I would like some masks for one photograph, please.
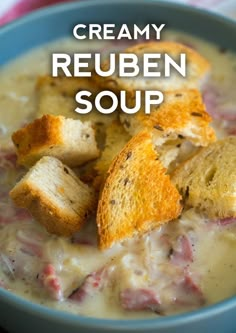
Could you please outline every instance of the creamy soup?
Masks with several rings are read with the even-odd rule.
[[[97,249],[97,235],[94,219],[89,220],[82,231],[70,238],[58,237],[50,234],[25,211],[13,206],[8,194],[18,179],[25,173],[24,169],[16,166],[16,157],[10,137],[12,132],[31,120],[35,117],[37,105],[35,90],[35,83],[38,75],[50,73],[50,56],[52,52],[59,52],[99,51],[106,52],[127,47],[126,43],[80,42],[68,38],[36,49],[3,67],[0,74],[0,286],[35,302],[59,309],[88,316],[111,318],[120,318],[153,317],[188,311],[222,300],[236,293],[236,219],[211,220],[193,209],[185,210],[180,218],[139,238],[135,237],[114,246],[110,249],[102,252]],[[181,42],[192,47],[207,58],[212,65],[212,76],[203,89],[203,95],[208,111],[214,119],[213,125],[219,137],[236,134],[236,95],[233,88],[236,84],[236,55],[217,46],[183,34],[169,31],[165,35],[166,39]]]

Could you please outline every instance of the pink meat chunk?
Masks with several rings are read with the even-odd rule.
[[[226,218],[218,220],[217,223],[222,226],[225,226],[230,225],[236,222],[236,218],[232,217],[228,218]]]
[[[104,268],[103,268],[99,270],[91,273],[92,274],[87,275],[82,283],[79,287],[79,288],[74,291],[68,298],[77,302],[82,302],[86,298],[103,289],[108,279],[108,270]]]
[[[17,157],[16,153],[11,150],[3,150],[1,151],[0,152],[0,165],[3,169],[6,166],[10,166],[15,168],[16,166]]]
[[[209,114],[215,119],[218,119],[219,115],[217,111],[217,107],[220,96],[220,93],[218,89],[214,86],[209,85],[207,86],[206,86],[203,92],[203,100],[206,106],[206,109]]]
[[[193,278],[190,273],[186,273],[184,280],[180,283],[179,287],[180,287],[178,296],[176,298],[176,303],[181,305],[188,306],[195,306],[204,305],[205,303],[205,299],[202,290]]]
[[[143,310],[150,310],[155,312],[159,312],[160,308],[160,302],[156,294],[153,290],[149,289],[139,288],[141,289],[135,289],[127,288],[120,293],[120,298],[121,306],[126,310],[140,311]]]
[[[193,254],[192,245],[189,238],[185,235],[180,235],[182,236],[179,236],[176,243],[173,248],[173,252],[170,257],[172,262],[173,263],[177,265],[186,263],[187,264],[193,261]]]
[[[4,225],[9,224],[15,222],[27,222],[32,220],[32,217],[26,210],[15,207],[10,201],[7,203],[0,203],[0,225]],[[7,197],[9,195],[7,194],[3,194],[4,198],[3,199]],[[0,194],[0,198],[1,200],[1,196]],[[4,212],[3,210],[4,208]]]
[[[51,264],[47,264],[44,268],[42,272],[39,276],[39,280],[48,292],[53,299],[57,300],[61,300],[62,298],[62,290],[61,286],[60,281],[56,273],[54,266]]]

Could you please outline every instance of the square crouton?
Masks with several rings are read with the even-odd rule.
[[[59,159],[66,164],[73,167],[78,166],[99,156],[99,150],[98,150],[95,138],[95,132],[90,122],[83,123],[79,120],[67,119],[62,116],[45,115],[41,118],[34,121],[23,128],[12,134],[12,139],[17,149],[18,163],[27,167],[31,166],[43,156],[53,156]]]
[[[44,157],[35,164],[28,172],[15,186],[10,193],[10,195],[16,205],[28,209],[32,216],[51,233],[64,236],[68,236],[80,230],[90,212],[94,209],[95,201],[94,191],[87,185],[80,181],[73,171],[56,158],[52,157]]]

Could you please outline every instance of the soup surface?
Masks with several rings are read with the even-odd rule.
[[[8,194],[18,179],[26,172],[16,164],[16,155],[10,138],[13,131],[35,118],[37,103],[35,84],[37,76],[51,72],[50,61],[52,52],[100,51],[105,52],[126,48],[126,43],[80,42],[68,38],[36,49],[3,67],[0,73],[0,286],[35,302],[59,309],[88,316],[115,318],[153,317],[192,310],[219,301],[235,294],[236,290],[236,219],[212,221],[193,209],[185,210],[180,218],[141,237],[124,241],[103,252],[97,250],[96,228],[94,220],[89,221],[82,231],[70,238],[57,237],[46,232],[44,228],[32,219],[27,212],[13,206]],[[217,46],[178,32],[170,31],[165,34],[166,40],[174,40],[191,46],[208,59],[212,65],[212,76],[203,89],[203,95],[208,111],[214,119],[213,125],[219,138],[236,134],[236,95],[233,88],[236,84],[236,55]]]

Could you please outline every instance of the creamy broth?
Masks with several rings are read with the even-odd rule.
[[[38,75],[50,73],[51,52],[72,52],[100,50],[104,52],[126,47],[125,43],[81,42],[67,38],[36,49],[1,68],[0,83],[0,268],[0,286],[31,300],[58,309],[89,316],[112,318],[122,318],[151,317],[187,311],[222,300],[236,293],[236,220],[222,221],[211,221],[192,209],[185,211],[179,219],[144,236],[125,241],[103,252],[97,249],[96,230],[94,220],[89,221],[86,226],[73,240],[50,235],[24,211],[13,206],[7,193],[25,171],[15,165],[15,156],[10,137],[12,132],[35,117],[37,102],[35,91],[35,83]],[[208,59],[212,65],[212,76],[204,89],[203,94],[209,113],[215,118],[213,123],[219,138],[236,133],[236,96],[232,88],[236,83],[236,55],[217,46],[181,33],[170,31],[165,33],[165,39],[175,40],[191,46]],[[151,305],[145,308],[147,299]],[[158,297],[153,293],[158,290]]]

